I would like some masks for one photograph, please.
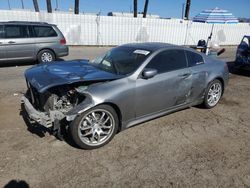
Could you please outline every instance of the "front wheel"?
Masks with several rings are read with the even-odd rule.
[[[208,86],[205,94],[204,102],[204,106],[207,108],[211,108],[215,107],[218,103],[222,95],[223,89],[221,81],[220,81],[216,79],[217,80],[212,81]]]
[[[119,123],[117,115],[115,111],[111,106],[105,105],[99,105],[85,112],[78,117],[71,123],[70,128],[70,133],[73,140],[80,148],[87,149],[95,149],[105,145],[106,144],[112,140],[118,129],[118,123]]]

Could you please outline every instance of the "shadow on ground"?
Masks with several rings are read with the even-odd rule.
[[[22,180],[12,180],[8,182],[4,187],[5,188],[29,188],[30,187],[28,183],[26,181]]]

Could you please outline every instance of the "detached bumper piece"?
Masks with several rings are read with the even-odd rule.
[[[43,126],[44,126],[48,128],[52,127],[53,125],[51,118],[45,113],[43,112],[37,111],[30,102],[24,95],[21,99],[21,100],[24,105],[26,111],[30,119],[31,120],[32,120],[38,123]]]

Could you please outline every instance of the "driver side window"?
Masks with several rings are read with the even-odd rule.
[[[158,71],[158,75],[159,74],[163,73],[180,69],[185,68],[187,67],[187,63],[185,55],[184,50],[167,50],[162,52],[161,52],[154,57],[148,64],[146,67],[147,68],[155,69]]]

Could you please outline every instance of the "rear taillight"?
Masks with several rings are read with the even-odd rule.
[[[64,38],[60,40],[60,44],[65,45],[66,44],[66,40]]]

